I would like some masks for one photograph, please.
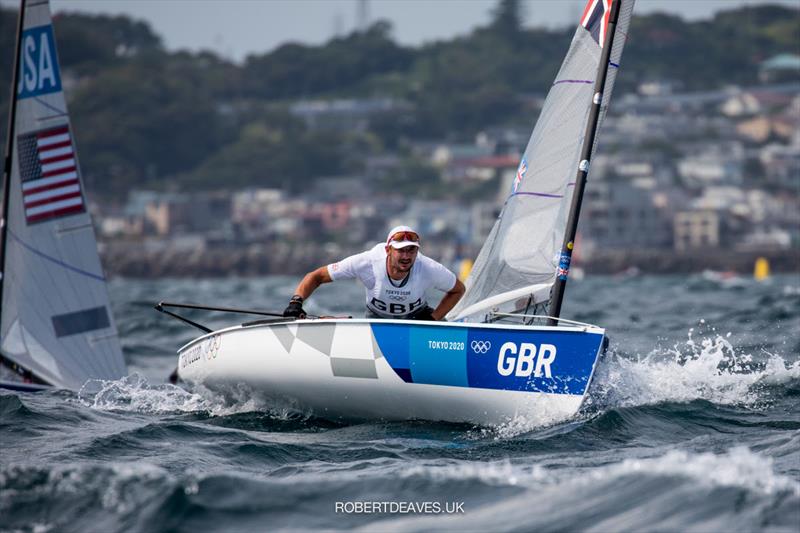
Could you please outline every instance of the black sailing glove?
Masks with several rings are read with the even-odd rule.
[[[293,296],[283,314],[284,317],[288,317],[300,319],[306,318],[307,315],[304,309],[302,308],[303,298],[297,295]]]
[[[437,320],[433,316],[433,308],[429,306],[423,309],[419,312],[411,317],[412,320],[429,321],[433,321]]]

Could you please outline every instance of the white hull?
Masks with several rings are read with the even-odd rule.
[[[444,323],[426,323],[395,320],[307,320],[277,324],[232,327],[200,337],[179,350],[179,378],[220,391],[246,386],[254,393],[329,419],[375,419],[396,420],[419,419],[499,425],[519,418],[535,424],[562,420],[576,414],[583,400],[602,344],[603,330],[598,328],[509,326]],[[529,347],[520,364],[515,352],[522,352],[525,346]],[[538,347],[539,354],[532,354],[530,346]]]

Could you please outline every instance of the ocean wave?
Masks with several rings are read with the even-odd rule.
[[[16,394],[3,392],[5,393],[0,394],[0,427],[3,427],[9,423],[9,421],[16,419],[27,419],[34,413],[26,406],[22,402]]]
[[[800,379],[800,359],[788,363],[781,355],[765,352],[755,357],[736,348],[729,340],[730,335],[712,335],[696,340],[692,337],[694,330],[690,330],[687,342],[669,349],[657,349],[644,356],[633,357],[612,353],[598,369],[594,377],[592,394],[587,402],[601,408],[634,406],[670,402],[688,402],[701,399],[722,405],[738,405],[758,407],[768,401],[761,386],[785,384]]]
[[[800,380],[800,360],[788,361],[780,355],[761,349],[757,356],[733,345],[730,340],[731,334],[719,335],[711,329],[712,334],[696,338],[694,329],[689,329],[687,341],[667,349],[658,348],[643,356],[633,356],[612,350],[600,360],[580,413],[571,418],[549,417],[547,413],[540,413],[534,418],[519,415],[494,427],[480,428],[478,432],[481,438],[490,437],[500,440],[510,439],[556,425],[579,421],[613,409],[670,403],[687,403],[698,400],[706,400],[718,405],[743,406],[750,408],[764,408],[773,398],[769,387],[783,386]]]
[[[720,454],[679,450],[671,450],[649,457],[629,458],[602,466],[587,468],[565,468],[555,459],[550,467],[526,462],[491,464],[480,463],[426,467],[411,474],[424,477],[442,487],[469,480],[484,483],[488,480],[497,488],[496,497],[489,496],[473,501],[466,495],[465,514],[448,516],[387,516],[363,526],[363,530],[426,531],[445,528],[449,530],[466,529],[572,531],[664,530],[745,531],[772,529],[790,531],[800,516],[800,483],[775,471],[772,459],[745,448],[735,447]]]
[[[298,417],[298,411],[292,406],[271,402],[243,387],[232,387],[223,394],[215,392],[201,386],[195,386],[190,390],[170,384],[150,384],[146,378],[136,372],[119,380],[90,382],[79,392],[78,399],[84,405],[91,408],[106,411],[164,415],[171,414],[200,413],[218,417],[255,412],[264,412],[277,419],[288,420]]]
[[[440,461],[416,465],[406,468],[402,473],[402,477],[425,477],[439,483],[468,480],[477,481],[490,486],[516,486],[522,484],[538,484],[547,480],[551,476],[543,466],[537,464],[529,465],[524,467],[514,466],[508,458],[500,461],[454,461],[444,464]]]
[[[132,463],[97,463],[48,466],[15,465],[0,469],[0,513],[13,518],[5,524],[5,529],[30,531],[33,523],[42,531],[105,527],[109,529],[168,530],[181,524],[198,524],[206,517],[227,518],[227,527],[239,528],[273,517],[276,523],[292,524],[286,505],[299,506],[317,514],[307,517],[323,527],[341,527],[344,519],[333,512],[334,501],[423,501],[446,493],[450,500],[467,501],[465,516],[410,519],[400,516],[350,517],[350,525],[368,524],[379,529],[427,529],[462,523],[472,528],[504,530],[525,527],[572,529],[578,525],[630,529],[674,525],[678,527],[713,520],[747,527],[740,514],[729,511],[731,502],[748,500],[748,513],[764,519],[759,509],[767,510],[769,522],[780,519],[773,516],[800,503],[800,483],[776,471],[773,460],[746,448],[735,447],[719,454],[672,449],[648,456],[628,457],[608,464],[564,467],[565,458],[523,458],[495,460],[383,459],[335,464],[323,461],[287,465],[277,470],[260,474],[224,471],[182,471],[179,475],[143,460]],[[648,517],[647,508],[687,509],[699,498],[705,499],[699,517],[691,513],[675,523],[675,516]]]
[[[0,469],[0,515],[4,515],[4,524],[0,529],[8,531],[27,531],[42,532],[70,530],[120,530],[125,523],[153,502],[166,498],[170,491],[179,486],[177,479],[161,467],[142,461],[131,463],[101,464],[68,464],[49,466],[17,464]],[[191,487],[187,486],[180,489],[189,491]]]
[[[683,450],[673,450],[660,457],[640,459],[625,459],[622,463],[592,472],[591,477],[595,480],[604,481],[611,477],[623,477],[631,475],[672,476],[685,478],[702,487],[736,487],[763,494],[787,493],[800,497],[800,483],[786,476],[775,472],[772,458],[758,454],[745,447],[733,447],[723,454],[695,453]]]
[[[800,285],[784,285],[781,292],[783,296],[792,297],[800,297]]]
[[[685,450],[671,450],[661,455],[650,457],[630,458],[614,463],[589,469],[579,468],[562,469],[542,464],[530,464],[530,458],[525,459],[526,464],[521,464],[520,460],[482,461],[452,461],[444,465],[441,461],[406,465],[399,477],[424,477],[438,483],[446,483],[451,481],[474,480],[490,485],[501,485],[537,488],[546,486],[609,485],[629,476],[664,477],[675,477],[690,480],[694,486],[709,487],[736,487],[763,494],[785,493],[800,497],[800,483],[785,475],[775,472],[773,459],[754,452],[745,447],[734,447],[721,454],[697,453]],[[551,459],[555,464],[561,461]]]
[[[301,483],[315,484],[324,480],[327,484],[339,485],[357,483],[371,484],[385,479],[395,479],[399,489],[406,480],[427,480],[431,486],[452,486],[454,482],[468,481],[496,487],[517,487],[531,489],[556,488],[569,492],[578,487],[612,486],[629,477],[662,478],[675,478],[690,482],[690,486],[709,488],[733,487],[765,495],[783,493],[800,497],[800,483],[786,475],[776,472],[773,458],[759,454],[745,447],[733,447],[720,454],[682,450],[670,450],[660,455],[630,458],[600,466],[592,465],[563,468],[564,459],[552,457],[534,462],[531,457],[487,461],[430,459],[404,460],[392,458],[378,458],[365,461],[351,461],[343,463],[309,462],[300,471],[287,466],[269,473],[270,482]],[[292,471],[287,476],[285,469]]]

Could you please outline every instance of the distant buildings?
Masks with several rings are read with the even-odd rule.
[[[593,181],[586,191],[584,198],[585,208],[582,212],[581,228],[584,241],[590,241],[596,246],[615,249],[636,248],[658,249],[671,247],[672,243],[671,210],[676,207],[669,205],[663,195],[657,193],[654,179],[640,178],[633,181],[613,180]]]
[[[410,103],[390,98],[369,98],[367,99],[308,100],[302,100],[294,103],[288,108],[291,114],[303,120],[310,129],[324,129],[338,131],[364,131],[369,129],[371,121],[378,117],[385,116],[394,116],[410,109]]]
[[[746,89],[734,88],[712,92],[677,94],[674,83],[647,82],[637,95],[621,96],[604,126],[585,196],[580,228],[583,259],[594,250],[648,250],[703,254],[721,250],[757,251],[800,249],[800,82]],[[388,228],[399,222],[417,227],[428,245],[425,250],[446,261],[476,256],[506,199],[530,133],[516,128],[491,127],[467,144],[439,140],[409,141],[401,151],[350,155],[363,161],[360,172],[349,176],[322,177],[300,195],[292,196],[281,190],[268,189],[183,193],[132,191],[124,208],[100,207],[100,236],[142,243],[150,249],[176,247],[191,251],[231,248],[249,250],[271,268],[314,264],[360,250],[381,239]],[[290,110],[313,128],[364,131],[376,117],[402,113],[408,104],[392,99],[297,101]],[[410,160],[438,171],[439,182],[453,194],[437,199],[381,191],[372,185],[402,178],[402,169]],[[782,68],[795,59],[778,58],[763,65],[764,78],[785,80]],[[472,191],[472,200],[458,199],[466,191]]]
[[[674,248],[679,251],[716,249],[720,244],[720,218],[717,212],[710,210],[694,210],[676,212],[673,220],[674,234]]]

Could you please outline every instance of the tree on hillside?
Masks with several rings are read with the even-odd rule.
[[[492,21],[489,26],[490,30],[513,43],[518,43],[523,31],[523,21],[524,17],[523,8],[520,0],[500,0],[492,12]]]
[[[343,160],[340,151],[341,137],[333,133],[310,132],[287,115],[277,121],[295,124],[288,129],[276,128],[271,125],[272,121],[268,118],[252,122],[242,128],[239,138],[212,154],[192,171],[183,175],[181,180],[197,188],[212,189],[254,187],[278,188],[293,193],[303,192],[321,175],[336,175],[343,171]]]
[[[115,65],[122,59],[134,57],[140,53],[162,49],[161,40],[151,29],[147,23],[134,20],[124,16],[86,15],[76,13],[59,15],[54,18],[55,33],[58,44],[58,55],[62,68],[77,70],[81,74],[93,74],[103,68]]]
[[[800,10],[779,6],[743,7],[718,13],[714,19],[688,23],[679,17],[662,13],[654,13],[633,18],[624,57],[625,65],[618,82],[623,90],[632,88],[643,79],[677,80],[689,90],[713,89],[729,84],[756,84],[759,62],[774,54],[785,52],[797,53],[797,37],[800,33]]]
[[[226,129],[222,127],[215,103],[204,89],[188,76],[172,75],[171,60],[156,56],[105,72],[77,92],[70,103],[85,178],[89,187],[98,192],[118,194],[151,181],[160,180],[167,176],[192,169],[223,143]]]
[[[289,43],[268,54],[248,57],[244,67],[244,91],[251,97],[277,99],[310,97],[326,93],[341,93],[352,89],[371,77],[388,73],[406,71],[414,57],[411,51],[396,44],[391,37],[391,25],[384,21],[378,21],[364,31],[354,32],[344,37],[336,38],[321,46],[311,46]]]

